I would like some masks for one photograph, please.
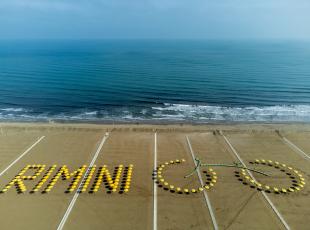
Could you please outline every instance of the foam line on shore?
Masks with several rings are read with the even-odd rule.
[[[5,121],[74,121],[97,122],[133,122],[137,121],[142,122],[158,122],[165,121],[188,122],[200,123],[221,122],[310,122],[310,105],[299,105],[294,104],[288,105],[253,106],[225,105],[211,105],[189,104],[171,104],[165,103],[158,105],[143,105],[139,106],[133,105],[119,105],[115,106],[107,105],[103,105],[99,108],[61,108],[63,109],[51,108],[0,108],[0,120]]]

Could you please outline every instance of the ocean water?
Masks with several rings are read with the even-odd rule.
[[[310,122],[310,43],[293,41],[190,41],[130,40],[46,41],[31,41],[0,41],[0,121],[71,121],[104,122],[193,122],[201,123],[224,122]]]

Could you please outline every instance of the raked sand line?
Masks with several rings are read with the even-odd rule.
[[[57,230],[62,230],[73,208],[78,197],[80,193],[78,192],[81,190],[83,182],[85,181],[90,171],[99,155],[100,152],[103,146],[109,135],[109,133],[106,133],[102,139],[99,146],[98,146],[97,150],[94,155],[91,162],[88,167],[88,168],[81,181],[66,211],[58,227],[57,226]]]
[[[287,230],[290,230],[290,226],[287,223],[284,218],[275,206],[267,195],[264,191],[261,191],[261,192],[263,196],[275,213],[283,225]],[[236,150],[229,141],[223,133],[221,130],[220,133],[223,137],[225,141],[228,145],[234,154],[238,159],[244,167],[247,167],[239,155]],[[246,170],[247,172],[253,180],[257,183],[257,181],[251,172],[247,169]]]
[[[155,180],[154,178],[153,187],[153,230],[157,230],[157,185]],[[155,131],[154,138],[154,166],[153,171],[154,177],[157,169],[157,134]]]
[[[212,206],[209,198],[206,191],[204,190],[203,192],[206,203],[212,220],[213,226],[215,230],[218,230],[218,226]],[[188,136],[186,136],[187,142],[188,145],[192,156],[193,161],[195,165],[195,167],[197,167],[197,163],[196,162],[194,153],[189,139]],[[204,185],[201,174],[199,170],[197,170],[197,172],[201,186],[203,186]]]
[[[298,153],[300,155],[307,160],[310,160],[310,156],[307,154],[297,146],[285,137],[281,135],[280,136],[289,147],[294,150],[294,152]]]
[[[1,172],[0,171],[0,176],[1,176],[8,170],[16,163],[32,149],[43,139],[45,138],[45,136],[41,136],[38,140],[27,149],[21,154],[20,154],[18,158],[17,158],[8,166]]]

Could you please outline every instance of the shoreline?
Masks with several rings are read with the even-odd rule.
[[[310,132],[310,123],[293,122],[283,123],[274,123],[261,122],[249,123],[242,122],[228,123],[211,123],[207,124],[187,123],[119,123],[99,123],[77,122],[67,122],[63,123],[55,122],[8,122],[0,121],[0,128],[42,128],[67,128],[90,129],[103,129],[107,130],[126,131],[130,130],[133,131],[169,131],[192,132],[215,131],[219,130],[228,131],[250,131],[254,132],[256,131],[273,132],[277,130],[282,131],[288,132],[293,131],[297,131]]]

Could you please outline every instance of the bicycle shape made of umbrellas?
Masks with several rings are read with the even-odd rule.
[[[198,174],[201,184],[199,187],[191,187],[193,188],[177,186],[170,183],[164,178],[165,170],[170,167],[174,167],[180,165],[187,161],[184,159],[179,160],[179,159],[168,161],[164,163],[159,165],[154,173],[154,177],[156,182],[157,183],[166,190],[170,191],[174,193],[182,194],[186,194],[202,192],[212,189],[218,181],[218,176],[216,172],[213,168],[220,167],[236,168],[235,175],[244,185],[249,185],[253,188],[255,188],[259,191],[264,191],[270,193],[272,192],[278,194],[286,194],[299,191],[306,185],[305,179],[301,173],[297,170],[292,167],[285,164],[270,160],[260,159],[255,159],[255,161],[250,161],[250,164],[258,166],[259,165],[265,165],[276,169],[283,173],[288,177],[289,177],[292,183],[289,187],[279,187],[273,186],[259,182],[254,176],[253,174],[259,174],[267,177],[271,177],[272,175],[263,171],[256,169],[253,167],[248,167],[239,162],[235,162],[232,164],[226,164],[222,163],[216,164],[203,163],[199,158],[195,158],[195,168],[188,174],[183,178],[185,179],[190,177],[194,175],[194,174]],[[200,174],[202,168],[206,168],[203,171],[207,178],[204,183]]]

